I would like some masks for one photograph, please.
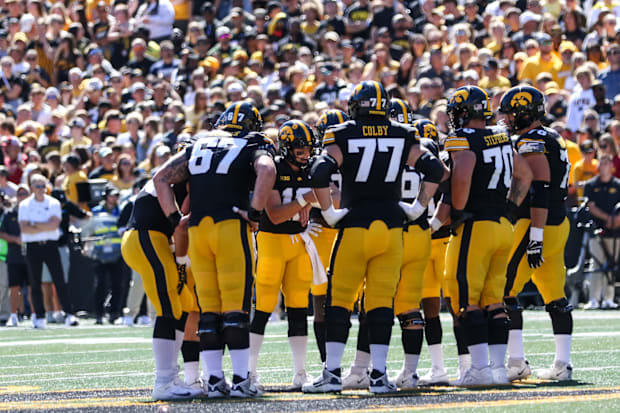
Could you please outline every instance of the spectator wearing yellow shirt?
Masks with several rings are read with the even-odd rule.
[[[478,86],[485,90],[489,90],[497,87],[502,88],[510,88],[511,84],[509,80],[505,77],[499,74],[499,65],[497,59],[491,58],[493,59],[489,59],[484,67],[485,76],[479,81]]]
[[[85,146],[89,147],[92,145],[92,141],[84,135],[86,125],[83,119],[79,117],[74,117],[69,123],[70,130],[70,134],[71,138],[62,143],[60,150],[61,157],[62,156],[69,154],[75,147],[80,146]]]
[[[538,73],[547,72],[551,74],[554,81],[558,82],[558,74],[563,62],[552,54],[553,44],[551,37],[547,34],[541,35],[539,53],[526,59],[518,75],[518,80],[528,79],[534,82]]]
[[[61,186],[66,195],[67,199],[77,204],[78,200],[77,183],[88,181],[88,177],[80,168],[80,160],[76,155],[70,154],[64,157],[62,164],[65,175],[64,181]]]
[[[577,188],[577,194],[580,199],[583,197],[585,183],[598,174],[598,160],[594,158],[595,154],[594,143],[590,140],[586,140],[579,146],[582,154],[582,159],[577,162],[574,166],[574,181]]]

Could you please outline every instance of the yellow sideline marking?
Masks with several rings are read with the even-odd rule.
[[[21,392],[31,392],[36,391],[40,389],[40,387],[30,386],[14,386],[8,385],[10,386],[0,386],[0,394],[20,393]]]
[[[508,406],[545,403],[556,403],[582,401],[607,400],[620,399],[620,393],[611,393],[607,394],[596,394],[574,395],[532,399],[515,399],[505,400],[483,401],[454,402],[444,403],[425,404],[414,406],[399,406],[389,405],[368,407],[360,409],[326,410],[320,410],[320,413],[341,413],[345,411],[348,413],[353,413],[387,411],[414,411],[429,410],[472,407],[473,408]],[[317,411],[308,411],[300,413],[309,413]]]

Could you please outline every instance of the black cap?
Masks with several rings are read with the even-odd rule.
[[[491,58],[489,59],[488,59],[486,64],[484,68],[487,70],[492,69],[498,69],[499,65],[498,61],[496,59],[492,58]]]
[[[118,196],[120,193],[117,187],[111,184],[107,184],[109,185],[106,185],[104,194],[106,197],[112,195]]]
[[[589,153],[594,152],[594,146],[592,141],[590,140],[586,140],[580,144],[580,150],[585,153]]]

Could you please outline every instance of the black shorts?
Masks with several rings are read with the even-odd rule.
[[[22,287],[25,283],[25,285],[29,285],[28,276],[28,269],[26,263],[20,264],[7,264],[8,269],[9,287]]]

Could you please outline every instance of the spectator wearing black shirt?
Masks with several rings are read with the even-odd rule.
[[[616,205],[620,202],[620,179],[613,177],[613,158],[610,154],[599,155],[599,176],[591,179],[585,185],[584,195],[586,199],[586,204],[595,220],[596,227],[603,230],[600,236],[592,237],[589,242],[589,249],[594,261],[594,268],[591,274],[590,289],[590,298],[584,309],[611,308],[618,307],[614,302],[614,285],[607,279],[606,274],[599,269],[608,262],[610,257],[614,263],[620,252],[620,242],[616,239],[619,234],[620,224],[620,214]]]
[[[180,64],[180,60],[174,57],[174,46],[172,42],[168,41],[164,41],[161,45],[161,59],[153,64],[150,69],[149,73],[158,77],[162,77],[168,80],[170,80],[173,72],[177,70]]]
[[[9,286],[10,308],[11,315],[6,325],[15,327],[19,325],[17,313],[23,308],[22,288],[28,284],[28,269],[22,252],[21,237],[21,233],[18,220],[18,205],[7,211],[2,217],[2,222],[0,226],[0,238],[6,241],[8,245],[6,263],[8,268]],[[29,191],[27,187],[22,185],[17,190],[17,205],[29,195]]]
[[[325,63],[320,70],[323,78],[323,82],[319,84],[315,90],[314,100],[327,103],[330,107],[335,103],[338,97],[338,92],[347,85],[342,81],[338,79],[338,75],[339,69],[333,63]]]
[[[344,13],[346,32],[352,37],[360,37],[364,39],[370,39],[370,31],[371,15],[368,0],[358,0],[345,9]]]
[[[152,65],[156,62],[153,58],[146,54],[147,46],[145,40],[141,38],[135,38],[131,44],[133,55],[134,57],[128,62],[127,66],[132,69],[140,69],[142,73],[149,73]]]
[[[104,147],[99,150],[99,156],[101,161],[101,165],[93,170],[89,175],[89,179],[103,179],[112,180],[115,174],[115,165],[114,161],[113,152],[109,147]]]
[[[319,27],[319,33],[323,34],[327,32],[332,31],[336,32],[338,35],[342,36],[346,34],[346,30],[345,23],[343,17],[338,14],[338,4],[336,0],[326,0],[323,2],[324,12],[325,16],[327,16],[321,23]]]
[[[614,115],[612,109],[612,102],[606,98],[606,89],[605,85],[601,81],[597,79],[592,84],[592,91],[596,102],[592,109],[598,113],[599,127],[600,131],[605,131],[613,118]]]
[[[417,77],[418,79],[425,78],[435,78],[437,77],[441,79],[445,89],[449,89],[453,87],[453,73],[444,63],[444,59],[442,51],[440,48],[432,48],[430,54],[430,66],[420,72]]]

